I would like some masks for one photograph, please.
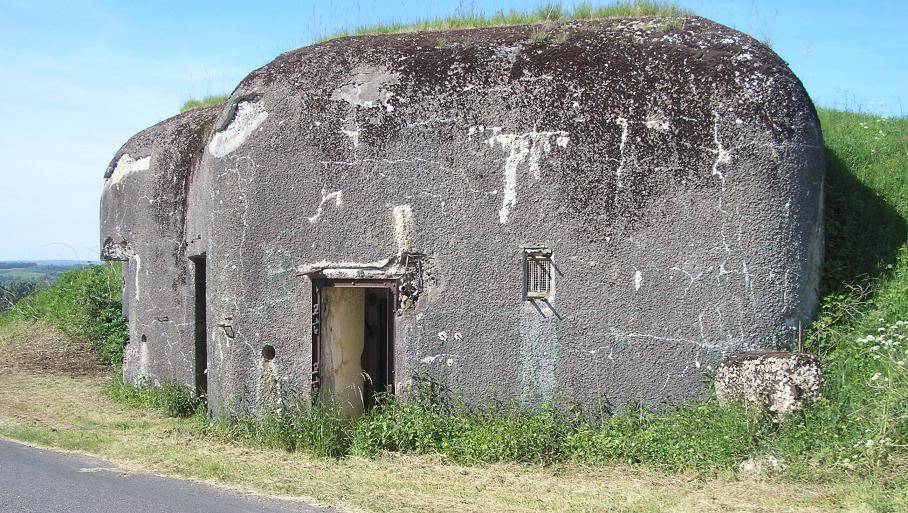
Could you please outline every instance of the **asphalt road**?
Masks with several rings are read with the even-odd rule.
[[[109,463],[77,455],[47,451],[0,439],[0,512],[5,513],[251,513],[329,513],[337,510],[310,506],[301,503],[250,496],[190,481],[161,477],[149,474],[126,472]]]

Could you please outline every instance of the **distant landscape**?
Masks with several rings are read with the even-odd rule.
[[[51,285],[56,282],[63,273],[71,269],[79,268],[98,263],[93,261],[59,260],[44,260],[42,261],[0,261],[0,286],[7,285],[21,281],[34,283],[40,285]]]
[[[62,260],[39,260],[35,261],[0,261],[0,314],[9,309],[20,300],[39,290],[56,284],[62,275],[71,270],[84,268],[100,262],[89,261]]]

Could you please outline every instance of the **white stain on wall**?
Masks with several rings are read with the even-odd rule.
[[[399,255],[411,251],[412,247],[413,229],[413,218],[412,207],[408,204],[395,206],[392,210],[393,222],[394,226],[395,240]]]
[[[137,375],[143,377],[148,376],[149,356],[149,351],[147,343],[145,340],[141,340],[139,347],[139,360],[138,365],[139,367]]]
[[[323,212],[324,205],[333,200],[336,207],[340,207],[343,203],[342,196],[342,191],[340,190],[329,193],[323,188],[321,191],[321,200],[314,215],[307,217],[308,222],[312,224],[316,223],[320,218]]]
[[[517,171],[525,163],[529,172],[535,180],[539,180],[541,176],[540,162],[543,155],[549,153],[552,148],[551,140],[555,137],[555,144],[561,148],[566,148],[569,141],[569,134],[564,131],[546,131],[540,132],[534,131],[518,134],[500,133],[500,128],[492,128],[493,135],[485,141],[490,147],[499,147],[508,154],[503,167],[503,191],[502,206],[499,212],[499,220],[502,224],[507,223],[511,211],[517,204]],[[476,127],[470,128],[470,134],[476,133]],[[480,132],[485,131],[485,127],[479,127]]]
[[[207,147],[209,153],[214,157],[221,158],[231,153],[241,146],[248,138],[264,121],[269,116],[261,104],[244,101],[237,105],[234,118],[226,128],[213,136]]]
[[[636,270],[634,274],[634,285],[635,291],[640,289],[642,282],[643,279],[642,274],[639,270]]]
[[[719,113],[714,111],[714,141],[717,149],[708,151],[716,153],[716,159],[712,167],[712,175],[720,178],[723,192],[725,190],[726,176],[719,169],[719,165],[729,164],[731,161],[731,154],[723,145],[719,137],[719,125],[720,117]]]
[[[420,362],[428,364],[432,364],[438,361],[444,361],[446,366],[452,366],[458,356],[453,354],[438,354],[424,357],[420,358]]]
[[[345,135],[350,138],[351,141],[354,148],[358,148],[359,142],[360,130],[350,130],[342,129],[341,132]]]
[[[393,94],[389,88],[400,83],[400,76],[396,73],[374,65],[363,64],[355,68],[348,82],[333,90],[330,99],[344,101],[352,105],[371,109],[382,105],[388,113],[395,109],[390,103]]]
[[[135,266],[134,273],[134,291],[136,304],[138,305],[140,300],[139,297],[139,275],[141,268],[141,258],[139,254],[135,254],[134,257]]]
[[[620,155],[620,159],[618,167],[616,169],[616,188],[622,188],[623,186],[622,177],[624,169],[625,151],[626,142],[627,142],[629,128],[627,118],[619,117],[614,121],[620,126],[622,130],[619,149]]]
[[[142,158],[136,159],[127,154],[123,154],[118,160],[112,173],[104,187],[111,187],[119,183],[125,177],[136,172],[148,170],[150,167],[150,155]]]
[[[659,131],[668,131],[670,125],[669,121],[663,114],[659,113],[652,113],[647,116],[645,123],[645,125],[647,128]]]

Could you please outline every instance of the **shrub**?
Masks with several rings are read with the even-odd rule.
[[[4,316],[7,320],[46,321],[53,325],[70,340],[89,343],[96,349],[103,363],[114,366],[122,362],[124,348],[128,338],[128,330],[126,321],[122,314],[122,269],[119,263],[107,263],[68,271],[61,276],[57,283],[49,287],[39,289],[31,295],[19,301]]]

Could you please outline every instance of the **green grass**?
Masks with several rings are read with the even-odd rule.
[[[613,18],[662,17],[676,17],[693,14],[673,3],[649,0],[638,0],[634,1],[621,1],[600,5],[583,2],[568,8],[560,3],[549,3],[532,10],[521,11],[517,10],[506,11],[500,10],[490,16],[475,10],[451,16],[432,18],[410,22],[393,22],[359,27],[349,30],[343,30],[320,39],[321,42],[342,37],[365,35],[375,35],[429,31],[435,31],[550,23],[564,21],[585,20]],[[545,39],[535,35],[538,43]]]
[[[840,471],[877,472],[908,461],[908,340],[908,249],[906,243],[908,232],[908,118],[894,119],[826,109],[819,111],[829,164],[826,186],[826,254],[822,283],[823,295],[821,313],[808,332],[804,349],[821,357],[827,381],[823,399],[803,415],[787,423],[768,442],[768,449],[788,457],[795,465],[792,475]]]
[[[232,418],[222,417],[210,422],[205,428],[205,435],[214,440],[270,449],[280,449],[292,452],[303,452],[317,457],[338,458],[348,455],[353,423],[342,418],[336,409],[326,404],[297,401],[290,405],[258,417],[247,415]]]
[[[88,342],[97,350],[103,362],[116,367],[122,362],[123,352],[128,336],[127,324],[122,314],[122,270],[119,263],[107,263],[100,265],[94,265],[64,272],[54,285],[40,289],[36,292],[16,302],[12,308],[0,315],[0,330],[10,323],[42,321],[50,323],[72,341]]]
[[[191,110],[223,105],[230,96],[225,94],[223,95],[210,95],[200,98],[191,98],[185,101],[181,107],[179,112],[183,113]]]
[[[163,383],[157,386],[145,386],[135,387],[124,384],[121,377],[117,374],[105,390],[106,395],[111,399],[129,406],[157,411],[171,417],[189,417],[195,415],[205,416],[205,398],[196,397],[190,390],[183,386],[171,383]]]
[[[641,464],[654,469],[677,472],[689,471],[710,472],[731,468],[761,448],[761,439],[771,428],[771,423],[760,414],[738,407],[721,407],[713,401],[679,407],[673,414],[668,415],[632,408],[610,418],[596,421],[551,407],[528,411],[506,408],[470,408],[450,404],[417,391],[406,402],[385,396],[365,417],[355,420],[343,419],[329,403],[298,401],[260,416],[244,415],[221,417],[206,423],[202,401],[193,398],[185,388],[165,384],[160,387],[131,388],[116,380],[106,388],[107,397],[130,406],[152,410],[174,417],[199,416],[202,434],[212,440],[262,448],[301,452],[320,457],[341,458],[348,456],[375,458],[388,453],[403,453],[441,456],[448,461],[462,464],[493,463],[523,463],[547,465],[563,462],[586,464]]]
[[[829,483],[792,483],[776,479],[743,479],[736,476],[699,477],[691,474],[671,475],[623,465],[579,465],[567,463],[542,466],[507,463],[480,465],[452,465],[435,456],[389,454],[371,458],[327,458],[312,456],[302,449],[294,452],[239,441],[221,440],[209,433],[201,417],[169,418],[152,411],[130,408],[109,399],[104,392],[104,378],[36,374],[14,371],[0,372],[0,437],[90,454],[108,461],[107,466],[206,481],[246,492],[298,497],[352,511],[417,512],[429,513],[438,511],[472,513],[490,511],[526,512],[579,511],[702,513],[706,512],[745,513],[768,511],[783,513],[815,513],[819,511],[903,511],[908,502],[876,479],[844,479]]]

